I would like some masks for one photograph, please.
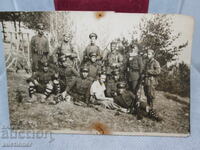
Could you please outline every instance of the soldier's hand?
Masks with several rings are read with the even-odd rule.
[[[34,80],[35,85],[39,85],[38,81],[36,80]]]
[[[112,96],[115,97],[117,96],[117,92],[112,92]]]
[[[140,107],[140,102],[137,102],[136,105],[138,107]]]
[[[55,73],[55,78],[58,78],[59,74],[57,73]]]

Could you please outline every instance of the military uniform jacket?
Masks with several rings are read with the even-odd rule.
[[[62,54],[69,55],[72,53],[75,53],[74,49],[71,43],[62,41],[58,46],[56,50],[56,52],[58,55],[62,53]]]
[[[117,92],[117,85],[119,81],[115,81],[114,79],[110,79],[112,80],[108,80],[106,84],[106,96],[109,97],[113,97],[113,93],[116,92]]]
[[[83,54],[84,59],[86,58],[84,57],[89,58],[90,58],[89,54],[92,52],[95,52],[97,54],[97,58],[98,60],[101,59],[101,54],[99,46],[98,46],[94,44],[89,44],[86,48]]]
[[[92,79],[96,79],[98,70],[102,69],[101,68],[101,66],[96,62],[97,63],[93,63],[90,61],[88,62],[87,62],[81,66],[87,66],[89,70],[88,75],[88,76],[94,78]]]
[[[92,83],[92,79],[90,78],[88,78],[84,79],[80,77],[76,77],[72,82],[72,84],[68,87],[67,91],[75,93],[81,95],[79,96],[83,96],[87,99],[91,98],[90,97],[90,88]]]
[[[31,78],[27,80],[34,82],[33,81],[35,80],[38,81],[39,84],[44,85],[48,84],[51,80],[52,82],[53,76],[54,78],[54,73],[50,71],[45,72],[43,71],[39,71],[37,72],[34,74],[33,74]]]
[[[60,68],[59,66],[56,72],[59,74],[59,79],[65,82],[67,82],[68,80],[68,82],[72,81],[73,78],[79,76],[79,74],[73,67],[69,66],[65,67],[67,68],[63,67],[60,66]]]
[[[145,85],[156,85],[158,84],[157,77],[160,73],[161,71],[160,65],[159,62],[154,59],[149,60],[151,61],[147,61],[145,68],[145,75],[146,73],[145,81]]]
[[[30,50],[31,54],[37,54],[41,55],[45,53],[49,53],[49,45],[48,40],[44,35],[40,36],[41,35],[36,35],[32,37],[30,45]]]
[[[132,92],[128,91],[123,91],[125,92],[114,97],[114,102],[120,106],[124,108],[128,108],[127,109],[131,107],[132,103],[136,103],[136,99],[134,94]]]
[[[111,66],[118,64],[116,65],[121,65],[123,62],[123,56],[118,52],[111,52],[107,54],[106,63],[108,66],[113,67]]]
[[[132,56],[134,57],[130,60],[128,60],[128,64],[127,65],[129,70],[128,71],[128,77],[129,81],[139,80],[137,79],[139,79],[141,74],[143,70],[143,65],[142,58],[139,56]]]

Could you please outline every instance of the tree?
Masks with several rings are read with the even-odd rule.
[[[140,43],[143,46],[144,50],[151,49],[155,50],[155,55],[156,59],[160,62],[161,66],[166,65],[166,63],[170,62],[175,61],[181,50],[182,51],[188,44],[188,42],[182,43],[179,45],[175,44],[175,41],[182,35],[179,33],[175,33],[172,28],[173,22],[173,20],[171,16],[163,15],[155,15],[150,19],[144,17],[139,25],[139,28],[141,32]]]

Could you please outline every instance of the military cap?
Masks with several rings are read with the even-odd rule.
[[[126,88],[126,83],[124,82],[120,82],[117,84],[117,88]]]
[[[148,49],[147,52],[152,53],[154,54],[154,50],[152,49]]]
[[[42,66],[47,67],[48,65],[48,61],[46,59],[42,59],[41,58],[40,63]]]
[[[81,68],[81,72],[89,72],[89,71],[88,67],[84,66]]]
[[[58,59],[58,61],[62,62],[66,61],[66,57],[68,57],[64,54],[62,54]]]
[[[90,34],[89,35],[90,40],[93,36],[94,37],[97,39],[97,34],[96,33],[92,33]]]
[[[37,26],[37,28],[43,30],[44,29],[44,25],[42,23],[38,23]]]
[[[96,52],[90,52],[89,55],[90,57],[95,56],[97,56]]]

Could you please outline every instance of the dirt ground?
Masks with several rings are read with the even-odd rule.
[[[135,118],[137,117],[130,114],[121,113],[117,116],[115,110],[110,110],[102,108],[97,109],[84,106],[77,106],[72,103],[68,102],[62,102],[56,105],[52,105],[37,103],[27,103],[28,95],[28,86],[26,80],[29,75],[25,74],[22,70],[17,74],[12,72],[8,72],[8,77],[9,107],[10,113],[11,127],[14,129],[28,130],[32,129],[43,130],[57,130],[64,129],[76,131],[83,131],[87,130],[94,122],[99,122],[107,126],[111,132],[132,132],[130,133],[139,132],[147,132],[166,133],[170,133],[174,134],[176,133],[185,134],[189,134],[189,98],[181,98],[174,100],[173,96],[170,97],[168,93],[161,92],[157,92],[157,97],[155,102],[155,106],[156,110],[163,120],[162,122],[157,122],[145,117],[140,121]],[[23,97],[16,99],[18,91]],[[184,101],[183,103],[179,101]]]

